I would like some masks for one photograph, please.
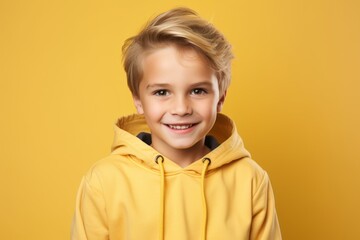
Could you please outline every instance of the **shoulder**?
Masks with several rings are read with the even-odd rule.
[[[267,173],[265,171],[256,161],[255,161],[249,157],[245,157],[243,158],[233,162],[233,165],[231,166],[235,171],[239,171],[243,174],[245,174],[252,177],[260,177]]]
[[[85,175],[85,179],[89,182],[97,182],[95,181],[101,182],[105,181],[110,178],[110,179],[115,175],[120,175],[118,174],[124,171],[124,165],[126,164],[127,158],[123,156],[117,155],[110,155],[106,157],[95,162],[86,173]]]
[[[268,181],[269,183],[269,178],[267,172],[256,162],[252,159],[248,157],[246,157],[239,160],[233,162],[232,167],[231,165],[232,170],[231,171],[236,175],[238,180],[252,186],[253,192],[254,194],[263,184],[267,185]]]

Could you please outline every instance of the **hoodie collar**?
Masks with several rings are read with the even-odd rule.
[[[150,130],[146,123],[145,118],[141,115],[136,114],[119,118],[115,125],[115,137],[111,149],[113,154],[126,156],[142,167],[158,172],[159,168],[154,159],[161,154],[146,143],[137,137],[141,133],[150,133]],[[240,137],[237,133],[236,127],[231,119],[224,115],[219,113],[216,121],[212,129],[208,135],[216,139],[219,145],[215,148],[212,145],[213,150],[202,158],[207,158],[211,159],[211,165],[209,165],[208,172],[210,172],[222,166],[241,159],[245,157],[250,157],[249,152],[244,148],[243,143]],[[189,172],[187,173],[201,174],[203,164],[201,159],[192,163],[184,169],[164,156],[164,166],[166,170],[166,174],[172,174],[178,172]]]

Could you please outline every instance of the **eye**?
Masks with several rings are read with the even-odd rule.
[[[191,93],[191,94],[198,95],[202,95],[207,93],[207,91],[205,89],[201,88],[196,88],[192,90]]]
[[[169,91],[164,89],[160,89],[155,91],[152,93],[156,96],[165,96],[169,95]]]

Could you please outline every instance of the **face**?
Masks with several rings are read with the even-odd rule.
[[[216,119],[217,112],[221,110],[224,96],[219,96],[219,92],[218,81],[213,70],[210,68],[208,63],[193,49],[179,49],[173,46],[167,46],[151,53],[143,59],[143,78],[140,83],[139,88],[139,97],[134,97],[134,102],[137,109],[138,113],[143,114],[151,131],[152,137],[152,145],[156,150],[165,155],[171,155],[185,151],[203,152],[205,147],[204,142],[205,136],[211,129]]]

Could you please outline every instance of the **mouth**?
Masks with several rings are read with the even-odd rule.
[[[196,125],[197,124],[164,124],[171,129],[176,130],[185,130],[190,128]]]

